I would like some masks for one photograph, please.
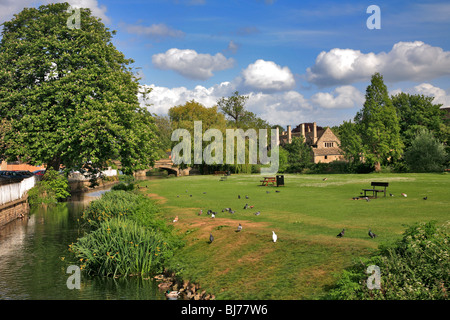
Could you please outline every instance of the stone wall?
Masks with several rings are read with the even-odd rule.
[[[26,195],[20,199],[13,201],[7,203],[0,206],[0,227],[3,226],[12,221],[23,216],[27,215],[29,212],[28,196]]]

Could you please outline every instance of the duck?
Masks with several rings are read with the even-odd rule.
[[[180,291],[173,291],[167,290],[166,294],[165,294],[167,298],[171,299],[175,299],[178,298],[179,292]]]

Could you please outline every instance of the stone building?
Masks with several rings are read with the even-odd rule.
[[[306,144],[312,147],[313,157],[314,163],[328,163],[337,160],[344,160],[340,147],[340,141],[329,127],[325,129],[319,126],[315,123],[304,123],[300,124],[295,128],[291,130],[291,126],[287,126],[287,131],[282,132],[279,137],[280,143],[282,145],[292,142],[292,137],[303,137]]]

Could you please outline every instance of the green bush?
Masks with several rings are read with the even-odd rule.
[[[69,189],[68,182],[67,178],[63,175],[54,170],[53,168],[49,167],[46,171],[41,181],[38,181],[34,187],[28,191],[29,202],[31,206],[42,204],[46,204],[55,203],[60,200],[65,199],[70,195]]]
[[[336,285],[330,292],[328,296],[329,299],[362,300],[370,299],[379,300],[417,300],[448,299],[448,294],[450,279],[449,240],[450,242],[449,224],[438,227],[434,222],[416,224],[407,229],[404,234],[402,239],[394,245],[382,247],[377,254],[367,259],[362,259],[356,264],[342,273]],[[366,272],[368,265],[375,265],[381,268],[381,289],[368,290],[366,282],[369,276]]]

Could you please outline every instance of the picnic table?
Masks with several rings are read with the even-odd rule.
[[[267,185],[272,184],[274,186],[276,183],[276,178],[274,177],[264,177],[264,180],[260,180],[262,186],[269,186]]]

